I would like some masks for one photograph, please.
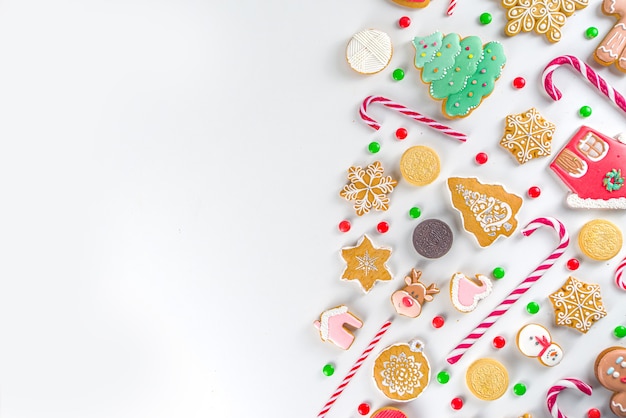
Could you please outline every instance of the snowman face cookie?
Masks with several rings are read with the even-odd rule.
[[[528,324],[520,329],[517,336],[517,345],[519,349],[525,356],[537,358],[543,365],[551,367],[560,363],[563,357],[563,352],[561,348],[558,344],[552,342],[550,334],[547,329],[540,325],[536,324]]]
[[[614,393],[610,401],[610,407],[612,412],[619,417],[626,417],[626,348],[622,347],[611,347],[600,353],[596,360],[594,369],[596,377],[601,385]]]

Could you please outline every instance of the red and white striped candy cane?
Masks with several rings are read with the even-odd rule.
[[[543,72],[542,79],[543,84],[546,91],[551,98],[556,101],[560,100],[562,96],[561,92],[554,84],[552,79],[554,71],[561,65],[570,65],[591,83],[595,88],[601,92],[623,111],[626,112],[626,100],[623,95],[618,92],[611,86],[590,67],[577,57],[570,55],[564,55],[555,58],[547,64]]]
[[[467,141],[467,136],[464,134],[454,130],[451,128],[404,106],[384,97],[378,96],[369,96],[364,99],[360,109],[359,113],[364,122],[374,129],[379,130],[381,126],[378,122],[371,118],[367,113],[368,106],[373,103],[379,103],[386,107],[394,110],[417,121],[425,124],[434,129],[438,130],[446,135],[457,139],[463,142]]]
[[[448,363],[453,364],[459,361],[468,349],[472,347],[477,340],[502,316],[506,313],[511,306],[525,293],[529,290],[532,285],[540,279],[543,275],[555,262],[562,255],[569,244],[569,238],[568,233],[565,227],[559,220],[549,217],[542,217],[534,220],[527,225],[522,231],[523,236],[528,236],[532,234],[541,226],[549,226],[558,232],[560,240],[559,246],[525,279],[468,335],[464,340],[451,351],[447,358]]]
[[[450,0],[449,5],[447,9],[447,15],[450,16],[453,14],[454,10],[456,7],[457,0]]]
[[[391,325],[391,320],[388,320],[383,324],[378,332],[358,359],[348,373],[319,413],[318,418],[324,418],[345,388],[350,382],[356,373],[383,336]]]
[[[615,275],[615,281],[617,286],[623,290],[626,290],[626,280],[623,276],[623,274],[626,269],[626,257],[621,260],[621,261],[616,270]]]
[[[558,381],[551,387],[547,393],[547,407],[553,418],[567,418],[567,416],[560,411],[557,404],[557,398],[559,393],[563,390],[569,388],[576,389],[588,396],[592,395],[592,388],[586,383],[576,378],[565,378]]]

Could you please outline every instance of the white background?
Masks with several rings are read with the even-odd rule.
[[[625,294],[613,286],[613,270],[624,252],[606,264],[583,259],[574,241],[579,227],[590,219],[604,217],[624,226],[623,213],[573,210],[564,207],[565,187],[548,171],[546,158],[520,166],[498,146],[505,115],[536,107],[557,126],[553,147],[558,150],[583,123],[576,110],[589,104],[595,113],[583,122],[612,136],[625,128],[624,114],[568,69],[559,70],[554,78],[565,98],[554,104],[543,92],[539,80],[542,68],[554,56],[573,53],[586,60],[615,20],[601,14],[598,0],[568,20],[561,43],[554,45],[534,34],[504,37],[505,13],[497,1],[460,0],[454,17],[445,17],[446,0],[435,0],[426,9],[408,10],[384,0],[294,1],[135,0],[1,0],[0,7],[0,417],[314,417],[384,320],[393,315],[389,297],[413,266],[424,271],[423,279],[445,290],[452,272],[488,273],[499,264],[508,272],[474,313],[463,315],[453,309],[444,291],[416,319],[398,318],[377,349],[418,336],[424,340],[434,373],[444,368],[446,353],[557,245],[556,234],[545,229],[526,239],[517,234],[482,251],[461,228],[460,219],[450,206],[444,184],[448,175],[477,176],[484,182],[500,182],[526,199],[518,220],[522,225],[539,215],[558,216],[575,237],[565,256],[456,366],[448,368],[453,377],[445,387],[435,382],[416,401],[401,406],[409,416],[516,417],[527,411],[545,417],[544,392],[560,377],[575,376],[594,384],[594,395],[586,400],[574,392],[562,394],[561,407],[577,418],[594,405],[607,417],[609,393],[594,382],[592,363],[599,350],[617,343],[610,331],[626,321]],[[493,94],[468,118],[449,123],[471,137],[465,145],[374,105],[371,113],[384,127],[376,133],[360,121],[357,111],[361,101],[369,94],[384,95],[441,120],[440,103],[431,100],[412,63],[411,39],[438,30],[503,42],[509,60]],[[348,167],[378,160],[398,179],[398,157],[411,144],[431,145],[442,157],[442,175],[431,185],[417,189],[400,180],[388,212],[355,217],[350,204],[338,197]],[[587,335],[554,326],[547,295],[560,287],[568,274],[564,261],[577,255],[583,263],[575,277],[601,284],[608,313]],[[341,282],[340,247],[353,245],[366,232],[376,244],[394,248],[389,266],[395,278],[364,295],[356,284]],[[354,32],[375,27],[391,35],[395,52],[389,68],[369,78],[352,72],[344,60],[345,45]],[[523,380],[529,392],[519,399],[510,392],[491,404],[475,399],[464,386],[464,370],[474,359],[490,356],[506,364],[512,384]],[[422,207],[422,219],[437,217],[451,224],[456,234],[453,250],[441,260],[425,261],[413,249],[409,239],[416,222],[406,215],[413,204]],[[551,370],[520,354],[513,342],[517,329],[531,320],[547,326],[565,351],[565,361]],[[366,323],[347,353],[320,340],[312,323],[323,310],[344,303]],[[328,416],[355,417],[357,404],[368,400],[374,409],[390,404],[375,388],[371,376],[372,357],[366,362]],[[619,90],[626,91],[623,75],[603,67],[600,72]],[[509,340],[503,351],[491,349],[490,340],[499,333]],[[453,413],[448,402],[457,395],[466,398],[464,410]],[[532,299],[542,304],[541,312],[532,318],[523,308]],[[435,331],[429,322],[435,314],[446,315],[446,326]],[[541,198],[529,201],[524,192],[534,184],[543,190]],[[488,164],[477,167],[472,158],[480,150],[490,154]],[[352,220],[352,231],[343,235],[335,227],[343,218]],[[402,125],[410,131],[404,143],[393,139],[393,132]],[[602,35],[589,42],[582,34],[593,23]],[[401,83],[391,80],[391,71],[402,66],[408,75]],[[382,151],[374,157],[366,151],[370,140],[381,141]],[[484,10],[493,14],[493,23],[484,27],[476,21]],[[414,19],[410,29],[398,29],[397,20],[404,14]],[[527,87],[518,91],[510,86],[516,75],[527,78]],[[322,376],[321,367],[331,361],[338,369],[333,377]],[[381,219],[392,225],[385,236],[374,231]]]

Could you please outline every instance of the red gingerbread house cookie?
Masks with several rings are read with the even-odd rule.
[[[626,189],[623,176],[626,176],[626,144],[622,140],[614,139],[586,126],[582,126],[561,151],[557,155],[549,166],[572,192],[567,198],[567,203],[570,207],[582,208],[626,209]]]

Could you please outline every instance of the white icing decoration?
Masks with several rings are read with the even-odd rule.
[[[567,198],[567,203],[570,207],[577,208],[584,208],[589,209],[593,208],[604,209],[626,209],[626,198],[623,197],[619,198],[612,198],[607,200],[586,198],[586,199],[581,198],[576,194],[569,194]]]
[[[319,328],[321,337],[323,341],[327,341],[329,337],[329,319],[334,316],[348,312],[348,308],[344,305],[323,312],[320,319],[320,323]]]
[[[621,365],[622,368],[626,368],[626,362],[622,362]]]
[[[616,13],[615,9],[615,5],[617,0],[611,0],[611,4],[609,6],[609,12],[612,13]]]
[[[616,371],[611,375],[615,378],[619,378],[620,377],[620,373]]]
[[[385,33],[378,30],[370,29],[359,32],[353,36],[348,45],[346,51],[346,57],[350,65],[355,71],[365,74],[373,74],[378,72],[385,68],[390,61],[393,49],[390,37]]]
[[[577,146],[578,150],[582,153],[593,162],[597,162],[602,160],[607,154],[609,150],[609,145],[603,140],[597,136],[590,132],[584,138],[580,140]],[[602,151],[598,156],[590,155],[590,151],[598,151],[596,144],[600,144]]]
[[[614,407],[616,407],[622,412],[626,412],[626,408],[621,404],[615,401],[612,401],[611,405]]]
[[[451,300],[455,308],[464,313],[473,311],[477,306],[478,302],[488,296],[492,291],[493,286],[491,280],[487,277],[477,273],[475,280],[469,278],[462,273],[455,273],[451,280]],[[466,299],[468,295],[459,295],[459,288],[462,280],[466,281],[469,289],[477,291],[473,295],[469,295],[472,299],[472,303],[469,305],[465,305],[461,303],[460,298]],[[480,282],[479,286],[476,282]]]

